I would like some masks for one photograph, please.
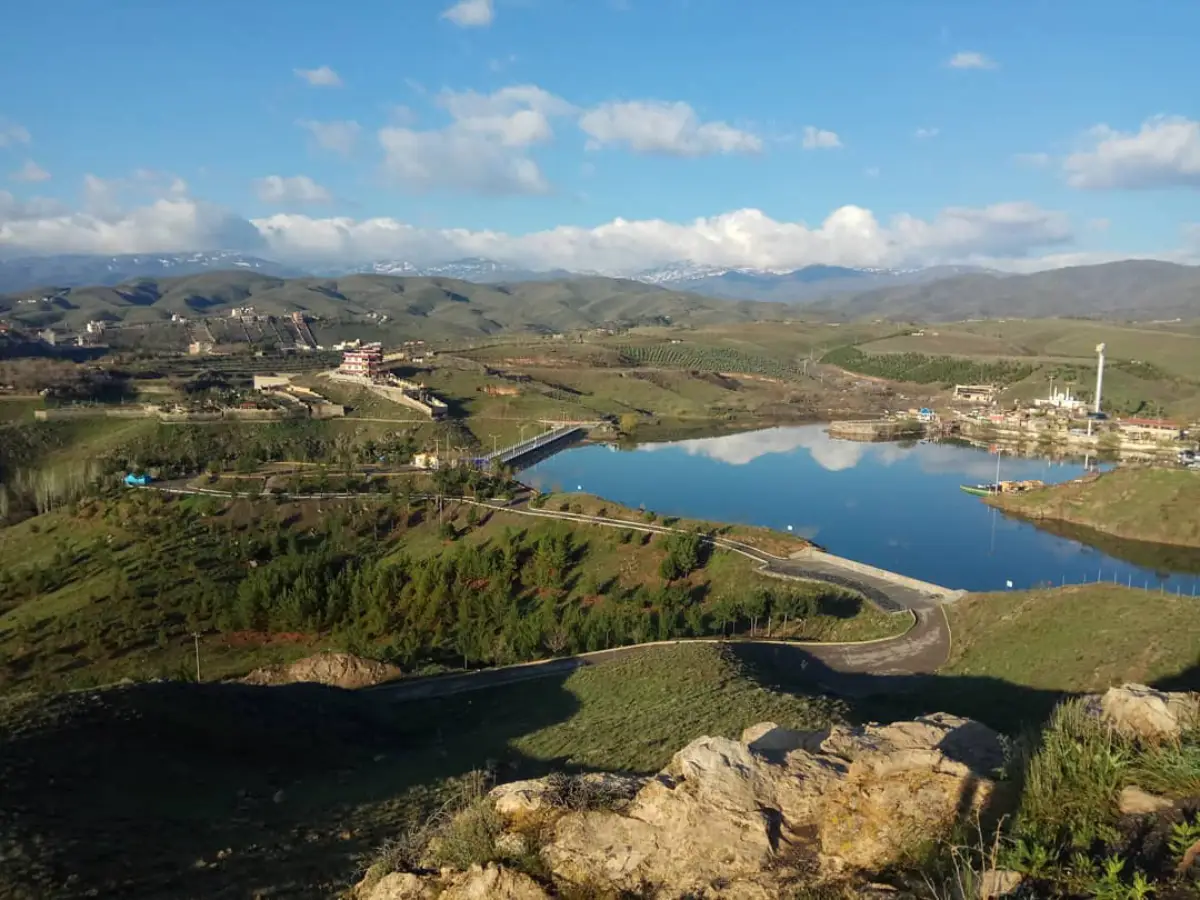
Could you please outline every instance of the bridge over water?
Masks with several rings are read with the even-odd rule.
[[[523,462],[560,448],[586,434],[586,426],[579,424],[565,424],[551,429],[532,437],[500,449],[475,461],[482,467],[490,467],[494,465],[520,467]]]

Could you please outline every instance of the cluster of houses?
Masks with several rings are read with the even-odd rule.
[[[1069,388],[1057,389],[1052,386],[1048,397],[1035,399],[1030,406],[1017,404],[1007,410],[999,408],[999,389],[993,385],[956,385],[954,396],[975,408],[956,412],[957,422],[965,433],[981,428],[1016,437],[1057,437],[1072,443],[1097,444],[1106,436],[1116,436],[1122,448],[1137,450],[1169,449],[1179,451],[1193,446],[1200,437],[1200,423],[1191,425],[1165,418],[1129,417],[1112,418],[1075,396]]]

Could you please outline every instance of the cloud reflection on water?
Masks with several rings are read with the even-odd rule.
[[[639,445],[638,451],[652,452],[665,449],[680,449],[692,456],[702,456],[731,465],[741,466],[767,455],[791,453],[803,449],[807,450],[814,461],[827,471],[841,471],[854,468],[868,455],[887,465],[911,453],[913,448],[892,444],[876,444],[838,440],[829,437],[822,426],[802,426],[798,427],[780,427],[709,438],[691,439],[667,443]]]

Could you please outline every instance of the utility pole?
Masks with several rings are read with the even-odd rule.
[[[201,680],[200,655],[199,646],[199,632],[193,632],[192,635],[194,639],[196,671],[196,680],[198,684]]]

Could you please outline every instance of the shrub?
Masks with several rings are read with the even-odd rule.
[[[473,771],[451,785],[445,802],[430,815],[383,844],[367,866],[366,879],[373,884],[390,872],[414,870],[420,868],[446,866],[465,870],[473,864],[485,865],[501,858],[495,847],[496,838],[502,833],[502,822],[487,794],[492,780],[485,772]]]
[[[1056,709],[1043,733],[1040,747],[1024,751],[1025,783],[1017,818],[1017,837],[1051,847],[1087,847],[1097,840],[1115,839],[1116,800],[1132,758],[1133,748],[1129,740],[1086,711],[1083,701],[1070,699]]]

